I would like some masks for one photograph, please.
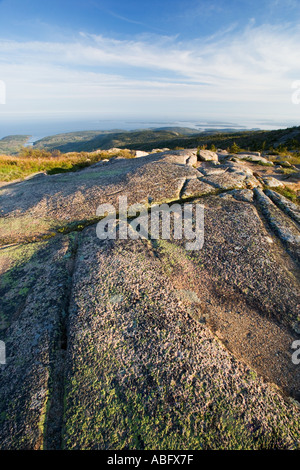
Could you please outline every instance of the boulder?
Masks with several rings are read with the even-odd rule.
[[[248,151],[246,152],[240,152],[236,155],[241,156],[245,155],[248,156],[256,156],[260,157],[261,155],[261,153],[260,152]]]
[[[273,165],[273,162],[265,158],[258,155],[258,156],[251,154],[238,154],[237,157],[238,159],[250,161],[254,163],[260,163],[264,164]]]
[[[215,152],[207,150],[199,150],[198,153],[198,160],[203,161],[218,161],[218,154]]]
[[[284,184],[275,178],[273,177],[264,176],[266,177],[262,177],[262,179],[265,185],[271,188],[280,187],[284,187]]]

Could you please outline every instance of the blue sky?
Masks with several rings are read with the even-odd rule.
[[[0,120],[29,119],[106,118],[146,118],[240,120],[275,120],[279,122],[291,121],[299,125],[300,105],[292,103],[293,85],[300,80],[300,0],[183,0],[84,0],[43,0],[0,0],[0,82],[6,86],[6,104],[0,104]]]

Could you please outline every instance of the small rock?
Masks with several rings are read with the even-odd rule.
[[[137,150],[136,152],[135,150],[135,157],[138,158],[143,157],[149,155],[149,152],[146,152]]]
[[[265,158],[257,155],[247,154],[239,154],[238,153],[237,158],[241,160],[245,160],[250,161],[254,163],[260,163],[272,165],[274,163]]]
[[[109,302],[112,304],[117,304],[122,302],[123,300],[123,295],[120,294],[118,295],[119,294],[112,296],[109,298]]]
[[[156,149],[152,149],[150,153],[152,154],[155,153],[160,153],[165,152],[171,150],[168,148],[162,148],[164,149],[154,148]]]
[[[279,162],[281,166],[286,168],[290,168],[293,166],[287,161],[281,161]]]

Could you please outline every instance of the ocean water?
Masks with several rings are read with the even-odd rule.
[[[0,139],[6,136],[19,134],[31,136],[28,142],[30,144],[44,137],[56,134],[81,131],[94,130],[104,131],[113,130],[132,130],[153,128],[166,127],[186,127],[200,131],[204,131],[208,129],[226,129],[231,128],[239,130],[261,129],[268,130],[290,127],[297,125],[297,123],[289,122],[261,121],[247,121],[239,119],[231,121],[216,121],[201,119],[197,120],[195,119],[187,120],[157,119],[153,118],[148,120],[144,118],[126,119],[96,119],[74,120],[64,120],[60,118],[56,120],[52,119],[48,121],[46,120],[35,121],[28,120],[24,121],[12,120],[0,120]]]

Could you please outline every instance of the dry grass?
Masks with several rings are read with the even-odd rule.
[[[127,158],[133,158],[133,154],[129,150],[125,149],[111,153],[105,151],[90,153],[86,152],[61,154],[58,152],[50,152],[34,150],[22,152],[17,156],[0,155],[0,181],[8,182],[18,179],[23,179],[32,174],[39,172],[44,172],[51,174],[73,171],[76,171],[105,159],[110,159],[116,156]]]

